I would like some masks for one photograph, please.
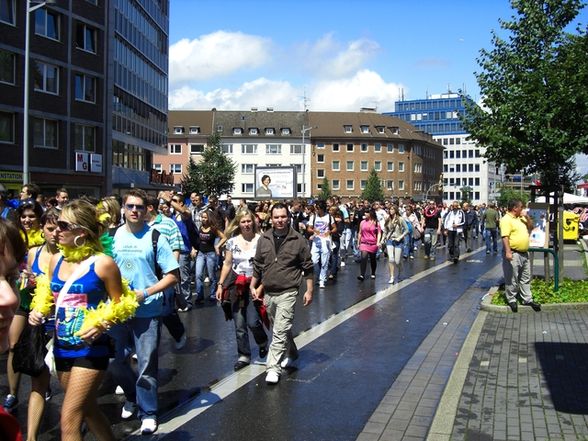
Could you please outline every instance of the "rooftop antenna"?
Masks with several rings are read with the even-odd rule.
[[[308,111],[308,105],[311,100],[307,97],[306,91],[306,87],[304,90],[303,101],[303,107],[304,111]]]

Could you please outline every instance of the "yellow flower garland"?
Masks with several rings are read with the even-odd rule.
[[[49,277],[45,274],[36,277],[36,286],[30,306],[31,310],[35,310],[42,314],[45,317],[49,316],[54,305],[54,296],[52,290],[51,292]]]
[[[95,245],[85,244],[81,246],[72,247],[70,246],[58,244],[57,246],[61,253],[64,257],[67,262],[80,262],[85,259],[92,255],[96,254],[100,251],[96,249]]]
[[[27,245],[29,249],[34,247],[39,246],[45,243],[45,239],[43,233],[41,229],[31,229],[26,232],[26,234],[21,231],[21,235],[23,239]]]

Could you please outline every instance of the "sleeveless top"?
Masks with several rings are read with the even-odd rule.
[[[31,269],[35,276],[39,276],[45,274],[45,272],[40,268],[39,263],[40,256],[43,249],[45,245],[39,246],[35,254],[34,260],[31,266]]]
[[[203,253],[207,253],[215,251],[214,244],[215,240],[217,236],[213,228],[210,228],[209,231],[203,231],[202,226],[199,230],[199,243],[198,250]]]
[[[74,334],[81,329],[85,315],[84,308],[95,309],[100,302],[108,299],[104,283],[95,273],[95,263],[92,263],[86,273],[75,281],[59,302],[59,307],[55,313],[55,336],[54,353],[56,358],[75,358],[84,356],[93,357],[104,357],[110,355],[110,338],[103,333],[91,346]],[[55,267],[50,285],[57,305],[57,298],[65,283],[57,277],[63,260],[62,256]]]

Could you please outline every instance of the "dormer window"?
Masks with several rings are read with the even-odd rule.
[[[256,128],[250,128],[249,131],[249,135],[258,135],[258,129]]]
[[[369,134],[369,126],[367,125],[361,125],[360,128],[362,134]]]
[[[184,132],[184,127],[180,126],[175,126],[174,129],[174,134],[183,134]]]
[[[274,128],[266,128],[265,130],[265,134],[271,136],[275,134],[275,132]]]
[[[216,131],[219,133],[223,133],[223,129],[224,130],[222,125],[218,124],[220,125],[217,125]]]
[[[385,132],[385,127],[383,126],[376,126],[376,131],[377,129],[378,134],[384,134]]]
[[[281,134],[284,136],[288,136],[292,133],[291,132],[290,128],[282,128],[281,130]]]
[[[233,135],[241,135],[242,133],[242,128],[240,128],[236,127],[238,128],[233,128]]]
[[[191,126],[189,129],[189,133],[192,134],[199,134],[200,132],[200,127],[196,126]]]
[[[348,134],[352,133],[353,132],[352,125],[344,125],[344,132]]]
[[[395,126],[391,127],[390,128],[390,129],[393,135],[399,135],[399,127]]]

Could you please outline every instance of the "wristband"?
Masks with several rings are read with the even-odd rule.
[[[144,288],[143,293],[145,299],[149,297],[149,295],[146,288],[145,290]]]

